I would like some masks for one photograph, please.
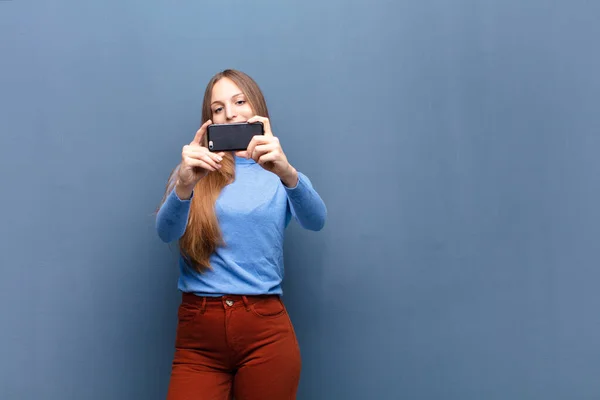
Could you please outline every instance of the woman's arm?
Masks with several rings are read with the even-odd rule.
[[[263,123],[264,135],[258,135],[253,137],[246,151],[246,157],[253,159],[264,169],[277,175],[286,189],[292,214],[303,228],[316,231],[320,230],[324,227],[327,211],[325,205],[307,177],[299,172],[289,163],[278,138],[274,136],[271,130],[269,119],[261,116],[255,116],[247,121],[250,123],[259,122]]]
[[[324,227],[327,215],[327,210],[323,201],[312,185],[309,179],[303,173],[297,172],[298,177],[297,184],[293,187],[289,187],[284,184],[288,197],[288,204],[290,205],[291,213],[303,228],[314,231],[319,231]]]
[[[189,215],[191,200],[193,196],[193,188],[183,186],[178,180],[178,166],[171,174],[167,188],[167,194],[162,204],[157,213],[156,220],[156,230],[161,240],[167,243],[180,239],[185,232],[187,225]]]

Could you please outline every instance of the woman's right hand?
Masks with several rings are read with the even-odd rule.
[[[182,160],[178,172],[177,188],[178,194],[182,194],[185,197],[189,198],[193,189],[198,181],[208,174],[208,172],[217,170],[221,168],[220,162],[223,160],[224,153],[212,153],[206,147],[202,145],[202,139],[206,133],[207,127],[213,122],[208,119],[200,128],[197,132],[193,140],[190,144],[184,146],[182,150]]]

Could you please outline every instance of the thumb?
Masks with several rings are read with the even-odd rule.
[[[208,126],[212,124],[212,121],[209,119],[204,123],[196,133],[194,138],[191,144],[195,144],[200,145],[204,136],[205,136],[207,129]]]

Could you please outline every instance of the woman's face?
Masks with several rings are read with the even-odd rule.
[[[211,98],[211,110],[212,116],[211,120],[215,124],[245,122],[254,116],[253,111],[246,97],[235,83],[228,78],[222,78],[213,86]]]

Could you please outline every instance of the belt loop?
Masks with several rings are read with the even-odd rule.
[[[203,296],[203,299],[201,307],[201,313],[203,314],[205,312],[206,306],[206,296]]]
[[[246,308],[246,311],[249,311],[249,303],[248,298],[244,295],[243,294],[242,298]]]

